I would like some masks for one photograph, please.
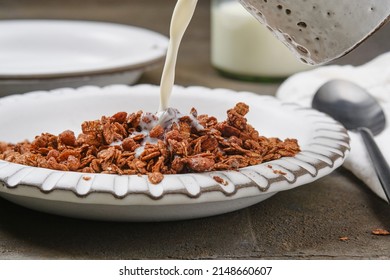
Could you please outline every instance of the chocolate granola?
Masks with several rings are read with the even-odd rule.
[[[82,133],[76,136],[73,131],[66,130],[58,135],[43,133],[35,138],[32,142],[26,141],[15,144],[0,142],[0,159],[24,165],[67,171],[90,173],[129,174],[147,174],[151,183],[158,184],[163,178],[163,174],[174,174],[223,170],[234,170],[287,156],[295,156],[300,150],[296,139],[287,139],[283,141],[277,138],[269,138],[262,136],[248,123],[245,117],[249,110],[249,106],[243,103],[237,103],[235,107],[227,111],[227,119],[220,123],[214,116],[204,115],[198,115],[196,110],[192,109],[189,115],[180,115],[176,110],[172,110],[169,118],[139,111],[134,113],[119,112],[110,117],[104,116],[99,120],[86,121],[81,124]]]

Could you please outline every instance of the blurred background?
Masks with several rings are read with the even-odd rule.
[[[69,0],[65,1],[59,0],[0,0],[0,20],[7,19],[71,19],[97,21],[112,22],[137,26],[153,30],[162,34],[168,36],[170,20],[176,0],[86,0],[82,1],[76,0]],[[247,82],[227,79],[219,75],[210,63],[210,0],[199,0],[197,9],[181,45],[177,65],[176,84],[185,85],[200,85],[208,87],[225,87],[237,90],[247,90],[265,94],[274,94],[278,84],[261,84],[260,88],[258,82]],[[346,64],[359,65],[372,59],[385,50],[390,50],[390,24],[387,25],[376,33],[350,54],[333,62],[337,64]],[[162,65],[146,72],[139,81],[139,83],[159,84]]]

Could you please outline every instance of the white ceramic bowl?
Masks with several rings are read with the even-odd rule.
[[[21,205],[41,211],[68,216],[92,219],[124,221],[155,221],[184,219],[210,216],[240,209],[262,201],[281,191],[289,190],[303,184],[309,183],[331,172],[342,164],[349,151],[349,137],[345,129],[338,123],[320,112],[289,103],[284,103],[270,96],[262,96],[246,92],[235,92],[224,89],[211,89],[200,87],[190,87],[186,88],[175,86],[170,104],[184,113],[188,113],[192,107],[196,107],[199,113],[213,115],[222,120],[226,118],[226,111],[241,100],[251,106],[247,119],[261,134],[268,137],[297,138],[303,151],[294,157],[280,159],[234,171],[211,172],[195,174],[165,175],[163,181],[156,185],[149,183],[146,176],[127,175],[89,174],[90,180],[83,180],[84,173],[58,171],[26,166],[0,161],[0,196]],[[115,85],[102,88],[90,86],[74,89],[61,89],[50,91],[43,91],[0,98],[0,141],[18,142],[24,139],[31,140],[42,132],[57,134],[67,129],[73,130],[77,135],[80,131],[80,125],[83,121],[97,119],[104,115],[111,115],[119,111],[135,112],[139,110],[155,112],[158,107],[159,97],[159,87],[150,85],[127,86]],[[216,174],[228,182],[227,186],[217,183],[213,178]],[[269,166],[286,174],[275,174]]]
[[[120,83],[127,84],[132,84],[136,82],[144,71],[163,62],[168,44],[168,38],[151,30],[133,26],[104,22],[69,20],[1,20],[0,25],[0,96],[36,90],[46,90],[64,87],[78,87],[87,84],[101,86]]]

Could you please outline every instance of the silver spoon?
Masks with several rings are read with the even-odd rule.
[[[320,87],[314,96],[312,103],[312,107],[329,115],[344,125],[347,129],[359,132],[364,142],[373,164],[375,170],[389,203],[390,201],[390,169],[388,164],[376,143],[373,136],[382,132],[386,125],[386,121],[384,113],[378,102],[364,89],[357,85],[351,82],[343,80],[331,80]]]

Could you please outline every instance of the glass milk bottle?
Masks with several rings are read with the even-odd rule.
[[[260,81],[277,81],[285,78],[297,72],[310,69],[313,67],[303,63],[263,25],[258,22],[237,0],[212,0],[211,13],[211,63],[221,74],[226,76],[245,80]]]

